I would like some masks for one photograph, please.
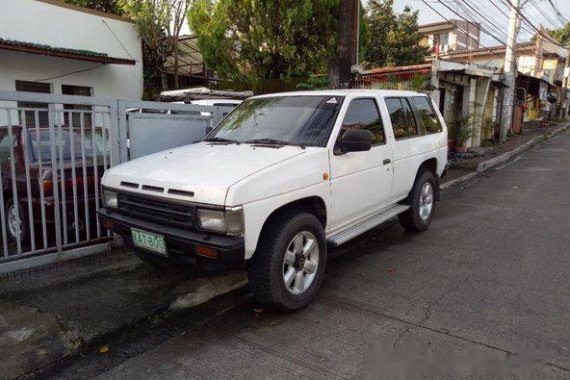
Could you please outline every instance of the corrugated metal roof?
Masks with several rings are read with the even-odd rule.
[[[17,51],[50,56],[87,61],[105,63],[134,65],[136,63],[134,60],[121,58],[110,57],[105,53],[96,52],[88,50],[67,48],[27,42],[22,41],[10,40],[0,38],[0,49]]]

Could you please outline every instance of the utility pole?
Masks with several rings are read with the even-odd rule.
[[[519,0],[510,0],[511,7],[509,24],[508,37],[505,56],[504,71],[505,79],[505,83],[508,87],[504,88],[503,96],[501,122],[500,135],[500,141],[505,142],[507,138],[507,134],[511,127],[513,114],[514,100],[514,96],[517,72],[516,71],[515,53],[517,29],[519,21]]]
[[[570,108],[568,100],[568,96],[569,84],[570,54],[570,46],[566,47],[568,54],[565,63],[563,78],[563,83],[561,101],[562,109],[562,113],[560,116],[561,120],[566,120],[569,113],[569,108]]]
[[[359,13],[360,0],[341,0],[339,8],[339,24],[337,48],[336,55],[329,64],[329,84],[331,88],[349,88],[351,79],[351,67],[358,62],[358,53]]]
[[[535,47],[535,65],[534,72],[533,76],[540,78],[542,77],[543,67],[543,38],[544,28],[542,24],[539,27],[539,32],[537,33]]]

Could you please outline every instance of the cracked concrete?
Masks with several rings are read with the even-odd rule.
[[[74,353],[80,345],[80,341],[75,331],[71,330],[65,326],[52,315],[41,311],[36,308],[0,300],[0,347],[2,347],[2,360],[0,360],[0,379],[10,379],[28,372],[29,368],[44,367]]]
[[[84,349],[100,342],[107,337],[153,317],[194,307],[243,286],[246,282],[245,273],[239,271],[220,274],[197,273],[188,268],[180,268],[168,271],[157,271],[136,260],[119,260],[123,265],[116,267],[114,263],[105,271],[86,271],[92,275],[74,277],[62,274],[63,282],[40,282],[40,286],[34,288],[23,275],[5,281],[21,281],[24,285],[20,288],[12,283],[6,287],[12,291],[2,291],[0,304],[0,344],[2,355],[0,362],[0,379],[9,379],[47,368],[80,353]],[[127,251],[123,251],[122,255],[133,255]]]

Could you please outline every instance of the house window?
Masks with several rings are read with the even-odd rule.
[[[390,117],[395,138],[397,140],[410,137],[414,137],[419,135],[418,128],[409,103],[406,98],[386,98],[385,101]]]
[[[17,102],[17,108],[28,108],[34,110],[26,110],[18,113],[19,121],[19,125],[34,126],[36,125],[35,110],[38,110],[38,119],[37,121],[39,126],[48,126],[49,122],[47,108],[48,110],[48,103],[32,102]],[[47,83],[24,81],[16,81],[16,91],[27,92],[42,93],[51,94],[51,84]]]
[[[350,104],[342,125],[342,131],[350,129],[358,129],[370,131],[373,136],[372,145],[380,145],[385,143],[385,137],[384,130],[379,112],[374,99],[368,98],[354,99]]]
[[[92,114],[89,112],[81,113],[83,112],[65,112],[65,121],[62,123],[65,125],[70,125],[70,116],[71,118],[71,126],[76,127],[80,127],[82,118],[84,127],[91,127],[92,123]],[[92,95],[92,87],[66,85],[62,85],[62,94],[65,95],[88,96]],[[64,110],[85,111],[91,111],[93,107],[86,105],[64,104]]]

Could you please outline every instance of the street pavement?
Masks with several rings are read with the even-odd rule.
[[[197,328],[190,323],[186,328],[158,345],[99,374],[101,379],[417,379],[569,379],[570,373],[570,133],[566,132],[455,189],[445,192],[429,230],[420,234],[408,234],[398,225],[378,228],[345,245],[330,262],[323,288],[310,306],[299,312],[286,314],[260,309],[249,298]]]

